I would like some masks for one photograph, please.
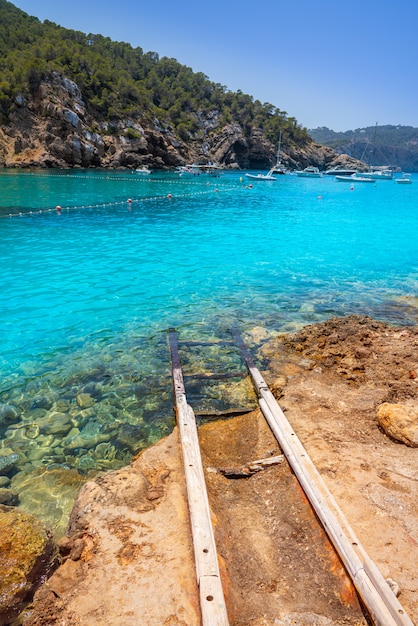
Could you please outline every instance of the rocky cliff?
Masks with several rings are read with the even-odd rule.
[[[30,100],[21,96],[16,97],[14,110],[0,128],[0,167],[26,168],[31,167],[70,167],[135,168],[143,164],[162,169],[169,168],[191,162],[205,163],[215,161],[225,167],[239,169],[261,169],[270,167],[275,161],[276,148],[260,129],[254,128],[248,138],[239,124],[220,125],[216,110],[209,115],[199,117],[200,129],[187,142],[178,137],[170,126],[162,124],[156,119],[151,121],[134,116],[105,122],[96,120],[90,115],[82,94],[77,84],[57,72],[53,72],[41,82],[35,95]],[[308,142],[301,147],[284,145],[281,154],[282,162],[293,170],[313,164],[323,169],[343,164],[358,167],[358,162],[345,155],[338,155],[331,149],[312,142]]]

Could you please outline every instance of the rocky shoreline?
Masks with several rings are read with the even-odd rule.
[[[193,162],[205,163],[214,162],[229,169],[269,168],[275,162],[277,146],[273,145],[259,129],[254,128],[250,137],[246,137],[240,124],[232,123],[219,127],[216,115],[200,121],[200,129],[196,137],[187,142],[178,137],[172,128],[157,121],[134,116],[108,122],[98,122],[89,114],[78,85],[57,72],[53,73],[41,82],[36,98],[28,100],[20,96],[16,99],[15,108],[6,123],[2,123],[0,130],[0,167],[11,168],[81,168],[134,169],[145,164],[154,169],[167,169]],[[282,146],[281,161],[290,169],[298,169],[312,164],[324,169],[340,166],[359,167],[365,165],[346,155],[339,155],[330,148],[308,141],[303,147]]]
[[[246,338],[264,364],[263,373],[287,417],[367,551],[396,592],[412,620],[418,621],[418,579],[416,569],[418,547],[417,470],[418,425],[418,327],[394,327],[363,316],[351,316],[307,326],[295,334],[267,338],[260,346],[258,328]],[[22,565],[26,535],[19,537],[16,525],[14,566],[1,584],[0,624],[35,626],[74,624],[125,626],[129,623],[198,625],[200,621],[191,539],[187,524],[187,503],[176,429],[171,435],[139,454],[129,466],[103,475],[85,484],[75,504],[66,536],[59,541],[53,554],[47,530],[37,527],[39,552],[29,551],[28,561]],[[265,626],[293,623],[303,626],[324,624],[367,625],[347,578],[327,548],[303,498],[291,496],[293,480],[283,463],[241,480],[232,480],[215,469],[281,453],[259,410],[241,417],[216,422],[200,427],[199,434],[231,624]],[[22,513],[11,505],[0,509],[0,544],[10,547],[10,520]],[[35,578],[39,584],[34,600],[16,622],[23,596],[32,596]],[[40,562],[46,569],[40,580]],[[50,565],[56,570],[48,579]],[[311,594],[310,581],[316,582]],[[23,572],[23,578],[12,577]]]

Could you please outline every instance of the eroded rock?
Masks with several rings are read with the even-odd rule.
[[[377,419],[379,424],[390,437],[402,442],[411,447],[418,447],[418,411],[412,407],[401,404],[394,404],[386,402],[379,406],[377,413]]]

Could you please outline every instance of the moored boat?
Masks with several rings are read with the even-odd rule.
[[[393,174],[392,170],[387,169],[383,169],[381,170],[375,170],[368,172],[364,172],[363,171],[362,176],[366,178],[370,178],[374,180],[392,180],[393,176]]]
[[[311,166],[307,166],[304,170],[298,171],[295,172],[297,176],[302,177],[320,177],[323,175],[322,174],[317,167]]]
[[[411,174],[407,173],[402,173],[402,174],[401,178],[396,178],[395,181],[396,183],[401,184],[411,184],[412,182],[411,178]]]
[[[186,175],[199,176],[205,174],[211,176],[219,177],[221,168],[217,164],[213,163],[203,165],[194,163],[182,166],[178,166],[175,171],[181,176]]]
[[[352,183],[356,182],[361,183],[373,183],[376,181],[372,178],[369,178],[362,176],[354,174],[355,175],[347,176],[335,176],[335,180],[339,181],[340,182],[348,182]]]
[[[181,176],[186,175],[199,175],[200,173],[198,169],[193,165],[186,165],[182,166],[177,166],[175,172],[177,173]]]
[[[149,169],[148,166],[144,166],[137,168],[135,171],[137,174],[148,175],[152,174],[152,170]]]
[[[281,162],[280,156],[281,142],[282,133],[280,130],[279,142],[278,147],[276,164],[265,174],[258,173],[257,175],[248,173],[245,176],[253,180],[266,181],[275,181],[276,179],[275,175],[283,175],[287,173],[285,166]]]
[[[356,174],[356,170],[347,168],[333,168],[324,172],[324,175],[339,176],[350,176],[354,174]]]
[[[277,155],[277,161],[275,166],[273,166],[269,172],[269,174],[273,174],[282,175],[286,174],[286,169],[284,165],[281,162],[280,156],[281,144],[282,131],[280,131],[279,141]]]
[[[268,181],[274,181],[278,180],[272,175],[272,170],[270,170],[267,174],[263,174],[259,173],[256,175],[248,173],[244,174],[247,175],[245,176],[253,180]]]

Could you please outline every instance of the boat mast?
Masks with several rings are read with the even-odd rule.
[[[282,132],[280,129],[279,140],[277,155],[277,166],[281,165],[280,164],[280,154],[281,144]]]
[[[372,159],[374,160],[376,148],[376,137],[378,122],[376,122],[374,131],[372,148],[372,152],[370,161],[370,165],[374,165],[371,163]]]

